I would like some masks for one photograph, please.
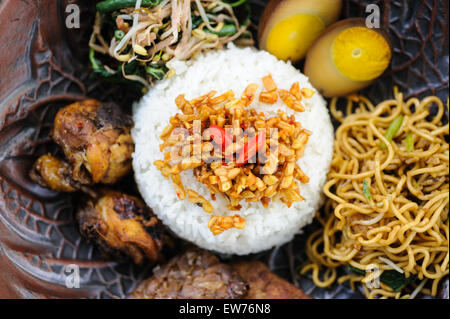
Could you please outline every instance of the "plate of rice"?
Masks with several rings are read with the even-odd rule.
[[[333,129],[325,101],[313,88],[306,77],[291,65],[277,59],[268,53],[250,48],[240,48],[230,45],[226,50],[214,51],[198,55],[190,61],[173,61],[172,66],[176,72],[175,76],[158,84],[132,108],[135,125],[132,134],[136,147],[133,157],[133,166],[138,187],[144,199],[166,226],[183,239],[190,241],[201,247],[222,253],[242,255],[262,251],[287,242],[305,226],[311,222],[321,201],[321,189],[325,181],[331,158],[333,139]],[[165,178],[153,163],[164,158],[159,146],[162,142],[160,136],[172,116],[179,111],[174,99],[181,94],[185,94],[187,101],[214,90],[220,94],[231,90],[239,96],[251,82],[259,86],[254,95],[259,96],[264,87],[262,80],[269,73],[278,87],[288,89],[297,81],[300,87],[310,89],[315,94],[302,100],[305,110],[301,112],[294,111],[280,99],[272,104],[261,102],[256,98],[247,107],[263,113],[268,117],[276,117],[279,111],[283,111],[289,116],[293,115],[296,121],[312,133],[301,157],[297,163],[310,179],[299,187],[303,200],[295,202],[288,208],[282,201],[274,199],[265,208],[261,202],[242,201],[238,211],[228,209],[226,196],[219,194],[209,201],[213,207],[213,214],[219,216],[234,216],[237,212],[247,223],[242,229],[232,228],[215,235],[210,231],[208,224],[212,216],[188,200],[180,200],[170,178]],[[205,198],[211,198],[208,187],[197,181],[191,169],[181,173],[182,183]]]

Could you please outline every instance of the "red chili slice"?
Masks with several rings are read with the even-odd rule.
[[[257,151],[264,145],[265,141],[265,131],[262,131],[259,133],[251,139],[244,145],[243,149],[239,155],[236,164],[237,167],[241,166],[246,163],[247,163],[249,159],[256,155]]]
[[[233,143],[233,139],[231,135],[223,128],[217,125],[211,125],[209,128],[209,133],[211,137],[216,144],[221,147],[222,152],[225,152],[226,147],[227,147]],[[224,157],[229,160],[232,159],[233,155],[234,154],[230,154]]]
[[[217,145],[221,145],[223,148],[231,144],[232,144],[232,138],[225,129],[217,125],[212,125],[211,124],[210,129],[214,129],[209,131],[210,135],[214,141]]]

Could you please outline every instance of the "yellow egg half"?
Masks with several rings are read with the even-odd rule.
[[[387,33],[381,29],[370,29],[366,27],[364,18],[349,18],[335,23],[324,30],[308,51],[304,67],[304,72],[314,87],[325,97],[344,96],[362,89],[373,83],[386,69],[390,63],[392,52],[390,39]]]
[[[271,30],[267,38],[267,51],[274,55],[280,59],[285,60],[297,61],[303,58],[311,45],[325,27],[325,24],[320,17],[310,14],[295,14],[278,22]]]
[[[304,58],[313,43],[320,35],[325,28],[337,20],[341,11],[343,0],[269,0],[261,17],[258,26],[258,36],[259,48],[267,51],[282,60],[296,62]]]
[[[365,27],[352,27],[343,31],[337,36],[332,45],[332,59],[337,69],[344,75],[350,79],[357,81],[368,81],[379,77],[386,69],[390,63],[391,55],[391,50],[389,45],[385,38],[377,32]]]

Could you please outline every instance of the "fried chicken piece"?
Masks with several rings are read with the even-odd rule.
[[[218,299],[227,299],[242,298],[247,293],[247,285],[237,273],[229,266],[220,262],[219,259],[207,251],[196,248],[193,248],[180,255],[175,257],[165,265],[154,270],[154,275],[140,284],[137,288],[129,297],[135,299],[207,299],[211,298]]]
[[[77,217],[81,234],[88,239],[96,243],[100,249],[105,255],[121,259],[125,255],[129,255],[136,264],[142,264],[146,259],[156,263],[161,257],[160,253],[163,245],[163,228],[161,223],[147,206],[138,198],[115,191],[107,190],[103,195],[96,200],[88,200],[84,206],[77,213]]]
[[[54,121],[53,140],[62,147],[65,155],[72,167],[72,178],[82,184],[92,184],[96,183],[113,184],[128,173],[131,169],[131,155],[134,150],[134,144],[130,134],[132,123],[131,117],[123,113],[117,105],[109,103],[102,103],[96,100],[91,99],[74,103],[63,108],[57,113]]]
[[[248,294],[244,297],[247,299],[312,299],[300,289],[275,274],[263,263],[259,261],[244,261],[234,263],[231,265],[247,283],[249,286]]]
[[[43,187],[49,188],[55,191],[64,192],[75,192],[78,188],[77,184],[71,177],[71,169],[68,163],[57,158],[49,154],[40,156],[34,164],[32,169],[30,172],[30,178],[39,185]]]

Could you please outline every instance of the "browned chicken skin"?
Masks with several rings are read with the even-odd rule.
[[[248,299],[312,299],[300,289],[275,274],[263,263],[259,261],[244,261],[234,263],[231,265],[247,283],[249,286],[248,292],[245,298]]]
[[[237,273],[229,266],[220,262],[219,259],[207,251],[196,248],[189,249],[184,253],[175,257],[162,267],[154,270],[154,276],[141,283],[138,287],[129,297],[135,299],[208,299],[212,298],[217,299],[243,298],[247,291],[247,285]]]
[[[135,149],[130,133],[132,122],[131,118],[122,112],[119,107],[114,104],[104,103],[91,99],[74,103],[63,108],[57,113],[54,121],[53,138],[63,149],[65,155],[72,167],[72,179],[83,184],[93,184],[98,183],[113,184],[125,175],[131,170],[131,155]]]
[[[61,146],[68,162],[59,159],[49,154],[39,157],[30,172],[30,178],[40,185],[61,192],[71,192],[82,190],[88,198],[77,214],[80,230],[83,236],[96,243],[102,252],[110,257],[121,258],[125,255],[130,256],[136,264],[141,264],[146,260],[153,262],[160,260],[164,237],[162,225],[149,208],[138,198],[115,191],[94,189],[90,186],[97,183],[113,184],[131,171],[131,156],[134,150],[134,145],[130,133],[132,122],[131,118],[120,110],[118,106],[90,99],[74,103],[59,110],[54,120],[53,137],[54,141]]]
[[[130,256],[136,264],[142,264],[146,259],[152,262],[156,262],[161,258],[160,254],[163,244],[163,229],[161,224],[148,207],[138,198],[115,191],[104,191],[103,195],[96,200],[88,200],[82,208],[77,212],[77,218],[82,235],[96,243],[102,252],[106,255],[114,257]]]
[[[64,192],[73,192],[77,190],[78,186],[76,182],[72,180],[71,175],[71,169],[67,162],[61,160],[49,154],[40,156],[34,164],[30,174],[31,179],[40,185],[40,186],[49,188],[55,191]]]

